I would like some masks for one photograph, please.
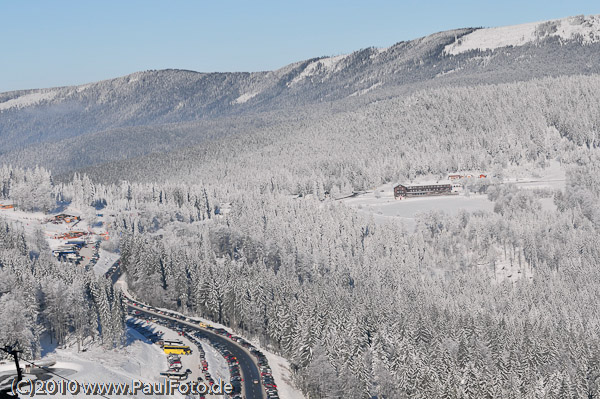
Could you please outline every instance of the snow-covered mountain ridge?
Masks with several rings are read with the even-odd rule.
[[[40,162],[39,154],[54,148],[69,148],[68,152],[60,151],[63,164],[62,170],[100,163],[116,158],[113,149],[99,154],[94,148],[108,140],[118,152],[129,148],[128,153],[119,155],[119,159],[172,150],[186,142],[190,145],[198,144],[209,138],[222,138],[224,133],[241,134],[250,127],[285,119],[308,118],[330,112],[348,111],[382,99],[405,96],[421,89],[503,83],[557,76],[600,74],[600,16],[570,18],[501,28],[481,29],[465,28],[435,33],[415,40],[401,42],[386,48],[366,48],[348,54],[314,58],[293,63],[273,71],[246,73],[207,73],[173,69],[144,71],[113,79],[76,86],[16,91],[0,93],[0,154],[5,162],[17,163]],[[152,146],[148,140],[133,144],[131,140],[141,134],[162,138]],[[65,160],[65,154],[79,159],[77,165]],[[495,49],[483,55],[473,49]]]
[[[586,16],[581,15],[562,19],[500,27],[478,29],[457,39],[454,43],[447,45],[444,49],[444,54],[455,55],[473,50],[492,50],[509,46],[520,46],[530,43],[534,43],[547,38],[556,37],[565,40],[575,40],[580,39],[583,44],[587,44],[600,42],[600,15]]]

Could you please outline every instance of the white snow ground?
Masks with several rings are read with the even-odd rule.
[[[119,259],[120,255],[116,253],[109,252],[103,249],[99,249],[99,258],[94,268],[94,273],[97,275],[101,275],[105,273],[113,265],[115,261]]]
[[[58,349],[46,356],[60,361],[66,361],[82,366],[72,377],[81,382],[126,382],[131,383],[132,380],[140,380],[150,382],[158,382],[163,380],[160,374],[166,367],[166,357],[159,347],[145,341],[143,337],[134,330],[128,329],[131,338],[127,347],[108,351],[98,347],[93,347],[84,352],[76,353],[76,346],[68,349]]]
[[[549,162],[549,164],[544,170],[522,170],[518,174],[513,171],[509,174],[516,177],[509,177],[504,179],[505,184],[511,183],[516,185],[520,188],[527,189],[558,189],[562,190],[565,188],[566,178],[566,173],[561,164],[557,161],[554,160]]]
[[[203,349],[205,353],[205,358],[208,364],[208,370],[214,380],[216,381],[220,379],[227,382],[230,382],[230,377],[229,368],[226,360],[213,346],[209,344],[207,340],[202,339],[201,342]]]
[[[53,99],[58,93],[55,91],[36,91],[31,93],[27,93],[13,99],[0,103],[0,111],[5,110],[12,108],[21,108],[33,105],[38,104],[43,101],[48,101]]]
[[[259,94],[259,92],[255,92],[253,93],[245,93],[241,95],[232,102],[234,104],[241,104],[245,103]]]
[[[600,15],[592,16],[578,16],[555,20],[538,22],[509,26],[479,29],[460,38],[456,42],[446,46],[444,50],[445,54],[455,55],[473,50],[491,50],[508,46],[520,46],[537,41],[546,37],[558,37],[565,40],[570,40],[580,36],[585,44],[600,42]]]
[[[390,183],[382,186],[373,191],[353,197],[341,200],[348,205],[356,209],[358,212],[369,215],[373,215],[375,222],[380,223],[384,223],[392,221],[402,223],[409,231],[413,230],[416,225],[416,218],[419,213],[434,211],[442,211],[448,214],[457,214],[462,209],[470,212],[479,210],[488,211],[493,211],[493,203],[489,201],[485,195],[474,195],[468,196],[460,195],[419,198],[408,198],[400,200],[394,199],[393,192],[393,184]]]
[[[505,281],[516,281],[524,278],[530,281],[533,277],[533,270],[527,263],[523,258],[521,261],[521,265],[519,265],[518,258],[513,260],[512,265],[510,259],[502,256],[500,261],[496,263],[495,270],[495,282],[499,283]]]
[[[7,220],[17,222],[21,224],[25,231],[25,233],[31,236],[34,232],[36,228],[42,225],[42,221],[46,218],[45,214],[41,212],[26,212],[15,208],[11,209],[0,209],[0,217],[7,219]],[[9,201],[1,201],[0,204],[5,205],[13,204]]]
[[[132,384],[132,381],[141,381],[149,383],[162,381],[160,374],[166,364],[166,357],[159,347],[148,342],[134,330],[128,328],[129,343],[126,347],[113,350],[106,350],[95,344],[87,347],[85,352],[77,352],[77,345],[62,349],[50,348],[49,353],[37,362],[52,361],[57,361],[50,369],[67,378],[82,383],[106,382],[125,383]],[[0,374],[13,374],[14,364],[0,365]],[[53,377],[54,380],[60,380],[60,377]]]
[[[322,58],[312,62],[307,65],[302,72],[295,77],[292,81],[288,83],[288,87],[292,87],[301,81],[312,76],[314,76],[320,73],[330,73],[339,71],[341,69],[339,66],[340,62],[345,59],[349,55],[337,55],[339,56],[328,57]]]

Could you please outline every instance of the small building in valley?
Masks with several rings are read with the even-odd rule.
[[[415,184],[407,185],[399,184],[394,187],[394,198],[399,199],[411,197],[436,196],[441,195],[451,195],[456,194],[453,190],[453,184],[426,183],[422,183],[420,184]]]

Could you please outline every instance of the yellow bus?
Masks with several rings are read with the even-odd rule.
[[[186,355],[190,355],[192,352],[189,346],[181,345],[164,345],[163,347],[163,351],[167,354],[175,354]]]

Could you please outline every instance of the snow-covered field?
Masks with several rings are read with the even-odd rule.
[[[78,381],[80,383],[125,383],[132,384],[132,381],[141,381],[149,383],[162,381],[160,374],[166,366],[166,357],[159,347],[148,342],[138,333],[132,329],[128,329],[128,345],[122,348],[111,350],[105,350],[96,343],[88,345],[85,352],[77,352],[77,344],[61,349],[50,347],[44,357],[36,362],[54,361],[57,363],[48,368],[69,379]],[[0,375],[13,374],[14,364],[0,365]],[[54,376],[53,380],[60,380],[59,377]]]
[[[289,88],[295,85],[304,79],[309,78],[320,73],[331,73],[340,71],[339,63],[349,56],[347,55],[337,55],[339,56],[327,57],[321,58],[308,64],[300,74],[293,79],[287,84]]]
[[[514,259],[511,263],[511,259],[505,258],[495,264],[495,272],[496,282],[501,282],[506,280],[513,281],[525,278],[525,279],[530,280],[533,278],[533,270],[523,259],[520,266],[518,259]]]
[[[0,209],[0,217],[7,219],[7,220],[20,223],[24,229],[25,233],[31,236],[33,235],[37,227],[41,227],[43,220],[48,216],[41,212],[25,212],[16,208],[11,209]],[[5,205],[12,204],[10,201],[1,201],[0,204]]]
[[[399,222],[405,225],[407,229],[412,230],[416,224],[415,220],[418,214],[433,211],[442,211],[448,214],[458,214],[459,210],[474,211],[480,210],[487,211],[493,211],[493,204],[483,195],[473,195],[469,196],[461,195],[446,196],[419,198],[407,198],[400,200],[394,199],[393,192],[393,184],[386,184],[373,191],[353,197],[344,199],[344,203],[358,210],[358,212],[369,215],[373,215],[375,221],[382,223],[392,221]]]
[[[562,190],[565,188],[566,178],[566,173],[560,162],[552,160],[547,167],[542,170],[533,170],[529,169],[518,174],[514,171],[511,171],[510,176],[503,180],[505,184],[514,184],[523,189],[558,189]]]
[[[255,92],[253,93],[245,93],[241,95],[232,102],[234,104],[241,104],[245,103],[259,94],[259,92]]]
[[[58,361],[68,361],[82,366],[72,377],[80,381],[93,382],[130,382],[135,379],[150,382],[161,382],[160,372],[164,371],[166,363],[166,357],[159,347],[148,342],[134,330],[128,328],[129,340],[128,345],[123,348],[106,351],[98,347],[93,347],[85,352],[76,353],[76,347],[67,349],[58,349],[46,357],[54,358]]]
[[[53,99],[58,93],[57,91],[49,90],[40,90],[24,94],[20,96],[4,102],[0,103],[0,111],[9,109],[14,108],[21,108],[38,104],[44,101],[48,101]]]
[[[593,16],[579,16],[549,21],[522,24],[518,25],[479,29],[460,38],[455,43],[445,46],[444,53],[454,55],[473,50],[491,50],[508,46],[521,46],[548,37],[558,37],[565,40],[571,40],[578,36],[582,38],[583,43],[591,43],[600,41],[600,15]]]
[[[462,192],[458,195],[417,198],[407,198],[400,200],[394,199],[393,190],[394,184],[388,183],[368,192],[342,199],[344,203],[354,208],[359,212],[373,217],[374,221],[378,223],[395,222],[405,226],[407,230],[412,231],[416,224],[416,218],[419,214],[434,211],[439,211],[452,215],[458,214],[462,210],[470,212],[479,211],[493,211],[494,204],[488,200],[486,195],[466,194]],[[556,161],[551,161],[547,167],[542,169],[532,167],[506,171],[507,176],[501,184],[513,184],[522,189],[564,189],[566,180],[564,168]],[[543,198],[541,201],[544,209],[551,210],[555,209],[552,198]],[[440,180],[439,183],[445,183],[449,182]]]
[[[208,370],[211,375],[215,381],[219,379],[228,382],[230,381],[230,377],[229,368],[226,360],[213,346],[209,344],[208,340],[201,340],[203,351],[204,349],[205,354],[205,358],[208,364]]]

